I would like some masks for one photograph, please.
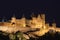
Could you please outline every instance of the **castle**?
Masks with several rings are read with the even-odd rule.
[[[35,34],[36,35],[41,36],[50,31],[51,30],[53,30],[55,32],[60,32],[60,28],[58,28],[56,27],[56,23],[53,23],[52,26],[49,26],[49,23],[46,23],[45,20],[45,14],[41,14],[40,16],[40,14],[36,17],[33,16],[31,20],[29,20],[24,17],[23,17],[20,19],[16,19],[16,17],[12,17],[10,21],[9,19],[9,22],[0,22],[0,26],[4,26],[13,28],[14,29],[16,27],[15,31],[16,30],[18,26],[18,28],[21,27],[26,28],[24,27],[33,28],[31,29],[35,28],[39,28],[40,30],[41,31],[31,32],[31,34]],[[7,27],[7,29],[8,29],[8,28]],[[12,29],[12,31],[13,31],[13,30]]]

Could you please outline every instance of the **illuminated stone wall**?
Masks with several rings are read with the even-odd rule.
[[[58,28],[56,27],[56,23],[52,23],[52,26],[49,26],[49,23],[45,23],[45,14],[39,14],[37,17],[34,17],[32,16],[32,19],[29,20],[24,17],[22,17],[21,19],[16,19],[16,17],[13,17],[11,18],[10,22],[0,22],[0,26],[6,26],[7,28],[8,29],[9,26],[11,28],[14,29],[15,27],[18,27],[18,28],[16,28],[16,30],[19,29],[19,27],[38,28],[40,29],[40,31],[36,31],[36,32],[31,32],[33,34],[40,36],[44,35],[45,33],[47,33],[48,31],[53,30],[54,31],[60,32],[60,28]],[[10,29],[12,32],[13,30]],[[25,25],[28,25],[28,26]],[[26,22],[27,22],[27,23]],[[28,26],[29,26],[29,27]]]

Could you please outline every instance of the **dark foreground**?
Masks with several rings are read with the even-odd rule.
[[[52,34],[48,33],[45,35],[41,37],[35,38],[37,39],[33,38],[30,38],[30,40],[60,40],[60,34],[56,32],[55,34],[51,33]],[[10,40],[9,35],[10,34],[5,35],[4,36],[2,32],[0,32],[0,40]],[[15,39],[17,40],[19,38]]]

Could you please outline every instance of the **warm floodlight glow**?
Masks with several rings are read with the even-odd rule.
[[[11,22],[0,22],[0,31],[3,31],[8,33],[12,33],[13,32],[14,33],[18,31],[25,33],[23,32],[27,33],[26,32],[30,35],[28,36],[30,36],[34,37],[31,35],[35,34],[33,35],[41,36],[45,35],[45,33],[49,32],[51,30],[54,32],[60,32],[60,28],[58,28],[56,27],[56,23],[52,23],[52,26],[49,26],[49,23],[45,23],[45,14],[41,14],[40,16],[40,13],[37,17],[33,17],[33,15],[31,20],[29,20],[24,17],[20,19],[16,19],[15,17],[11,17],[13,18],[9,21]],[[40,30],[36,31],[34,30],[37,30],[37,28]],[[33,31],[31,32],[28,33],[28,31]],[[28,38],[28,37],[27,36],[27,38]]]

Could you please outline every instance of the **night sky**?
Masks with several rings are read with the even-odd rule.
[[[59,16],[60,18],[60,13],[59,9],[60,9],[59,1],[55,0],[43,0],[37,1],[39,0],[35,1],[31,1],[25,0],[26,1],[22,0],[23,1],[0,1],[0,17],[1,19],[4,18],[7,20],[11,18],[13,15],[14,13],[16,17],[17,18],[21,18],[23,14],[24,14],[26,18],[29,18],[33,12],[35,15],[42,13],[46,14],[46,21],[52,23],[52,22],[56,22],[58,27],[59,25],[60,27],[60,20]]]

